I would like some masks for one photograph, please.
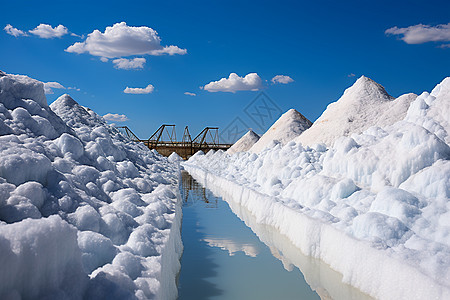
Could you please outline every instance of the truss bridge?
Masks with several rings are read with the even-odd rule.
[[[142,142],[150,149],[154,149],[164,156],[168,156],[174,152],[176,153],[184,159],[187,159],[200,150],[206,153],[211,150],[226,150],[232,146],[232,144],[224,144],[219,142],[219,138],[218,127],[206,127],[192,140],[188,127],[188,126],[185,127],[182,140],[178,141],[176,137],[176,130],[175,125],[167,124],[163,124],[146,140],[139,139],[127,126],[116,127],[123,135],[136,142]]]

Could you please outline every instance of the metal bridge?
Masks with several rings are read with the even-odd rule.
[[[232,146],[232,144],[220,144],[219,141],[218,127],[206,127],[193,139],[192,139],[187,125],[185,128],[182,139],[182,141],[177,141],[176,134],[175,125],[162,124],[149,139],[145,140],[140,139],[126,126],[117,127],[122,134],[134,141],[144,143],[148,148],[157,150],[161,155],[168,156],[174,152],[175,152],[184,159],[187,159],[200,150],[206,153],[210,150],[226,150]]]

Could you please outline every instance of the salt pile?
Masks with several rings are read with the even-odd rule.
[[[145,146],[136,144],[123,136],[91,110],[82,107],[68,95],[63,95],[49,107],[44,92],[42,83],[25,76],[2,74],[0,76],[0,254],[0,299],[15,298],[96,299],[100,298],[175,299],[177,293],[175,279],[179,266],[179,259],[182,249],[180,234],[180,221],[181,217],[178,186],[179,163],[170,163],[167,159],[148,150]]]
[[[349,132],[350,136],[338,137],[329,149],[323,144],[316,144],[312,147],[303,146],[296,138],[283,146],[275,144],[258,154],[246,152],[227,155],[219,151],[211,155],[196,155],[182,165],[196,179],[250,210],[258,223],[271,225],[290,239],[303,253],[320,259],[342,274],[343,281],[378,299],[450,299],[450,148],[449,144],[450,92],[450,78],[446,78],[430,93],[424,92],[412,102],[403,117],[395,121],[391,118],[388,123],[370,127],[360,133]],[[376,85],[369,82],[370,92],[365,95],[374,95],[375,99],[365,98],[369,106],[378,101],[396,103]],[[365,114],[361,121],[377,119]],[[367,78],[358,82],[367,84]],[[344,125],[352,131],[357,129]]]
[[[273,143],[279,143],[282,145],[284,145],[291,140],[298,136],[313,124],[295,109],[290,109],[279,118],[255,144],[251,147],[249,151],[253,153],[258,153]]]
[[[179,162],[183,160],[182,157],[181,157],[175,152],[174,152],[168,157],[168,161],[172,162],[174,163]]]
[[[247,151],[261,138],[256,133],[251,130],[250,130],[231,146],[226,152],[229,154],[234,154],[234,153]]]
[[[384,126],[391,125],[397,121],[404,118],[410,104],[418,96],[411,93],[400,96],[396,99],[390,96],[381,85],[362,75],[351,87],[347,89],[339,100],[328,105],[327,109],[323,113],[314,123],[311,127],[299,136],[296,141],[309,146],[320,143],[324,143],[328,146],[332,146],[335,140],[342,136],[349,136],[354,133],[359,134],[370,127],[375,126]]]

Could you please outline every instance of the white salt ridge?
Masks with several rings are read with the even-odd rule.
[[[423,92],[413,104],[409,110],[405,120],[415,123],[422,126],[428,130],[436,134],[437,136],[448,144],[450,143],[450,107],[448,103],[450,96],[450,77],[447,77],[433,89],[431,93]]]
[[[250,152],[255,153],[259,153],[267,147],[272,145],[274,143],[279,143],[282,145],[284,145],[296,137],[309,128],[312,124],[311,122],[295,109],[290,109],[279,118],[261,137],[249,150]]]
[[[294,139],[283,147],[277,145],[258,154],[245,152],[227,155],[219,151],[211,155],[196,155],[183,165],[194,177],[206,184],[231,195],[233,200],[246,207],[255,215],[257,222],[273,226],[290,239],[304,254],[319,258],[343,275],[344,281],[379,299],[450,299],[450,153],[450,147],[448,143],[450,98],[450,78],[446,78],[430,93],[424,93],[412,102],[404,118],[390,125],[370,127],[362,133],[338,138],[332,147],[328,149],[322,144],[316,144],[314,148],[306,147]]]
[[[298,137],[296,141],[309,146],[316,144],[323,143],[328,146],[332,146],[336,139],[342,136],[349,136],[354,133],[359,134],[363,132],[370,127],[375,126],[384,126],[391,125],[397,121],[404,118],[410,104],[418,96],[411,93],[400,96],[396,99],[390,96],[381,85],[362,75],[350,88],[346,89],[342,97],[336,102],[331,103],[319,118],[314,122],[312,126]]]
[[[0,299],[4,298],[119,299],[175,299],[177,295],[175,278],[180,266],[179,259],[182,249],[180,233],[181,212],[178,185],[179,165],[171,162],[142,145],[131,142],[92,111],[81,106],[68,95],[63,95],[49,107],[46,102],[42,83],[24,76],[2,74],[0,76],[0,254]]]
[[[229,148],[226,152],[231,155],[235,153],[240,152],[248,151],[260,138],[256,133],[251,130],[250,130],[244,135]]]

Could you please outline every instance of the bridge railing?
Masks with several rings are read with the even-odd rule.
[[[117,127],[121,133],[130,139],[136,142],[141,142],[149,148],[157,150],[161,155],[168,156],[174,152],[175,152],[183,158],[186,159],[188,158],[200,150],[207,152],[210,150],[226,150],[232,146],[232,144],[220,144],[219,142],[218,127],[206,127],[193,139],[191,138],[187,125],[185,129],[182,142],[176,140],[175,125],[171,125],[163,124],[149,139],[145,140],[140,139],[126,126]],[[164,133],[168,137],[169,141],[163,141]]]

